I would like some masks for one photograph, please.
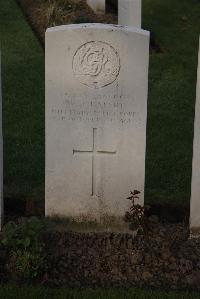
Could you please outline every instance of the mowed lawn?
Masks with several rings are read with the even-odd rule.
[[[196,86],[197,60],[200,29],[200,1],[196,0],[144,0],[143,21],[143,27],[151,31],[156,41],[164,53],[150,55],[149,89],[148,112],[147,145],[146,168],[146,198],[149,203],[177,206],[188,206],[190,198],[190,189],[193,137],[193,127]]]
[[[148,290],[144,291],[135,289],[81,289],[52,289],[23,287],[19,288],[19,287],[8,286],[0,288],[0,298],[7,299],[20,299],[24,298],[35,299],[200,299],[200,294],[195,293],[173,292],[168,292],[154,291]]]
[[[200,0],[143,0],[143,28],[151,31],[155,41],[160,48],[161,52],[152,52],[150,58],[149,85],[147,143],[146,172],[146,185],[145,196],[147,204],[156,204],[180,207],[187,207],[189,203],[192,155],[193,125],[195,97],[198,43],[198,38],[200,31]],[[2,52],[3,93],[4,155],[5,165],[4,169],[5,191],[5,197],[21,199],[33,198],[37,200],[44,200],[44,53],[16,3],[15,0],[0,0],[0,36]],[[128,195],[130,190],[126,190]]]
[[[38,200],[44,200],[44,99],[44,53],[37,39],[30,28],[25,19],[15,0],[0,0],[0,42],[2,50],[2,68],[3,100],[3,118],[4,140],[4,197],[21,199],[30,198],[35,198]]]

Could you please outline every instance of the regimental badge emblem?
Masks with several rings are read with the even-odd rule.
[[[72,62],[73,71],[75,75],[81,83],[91,88],[102,88],[113,83],[117,78],[119,74],[120,70],[120,59],[118,54],[116,50],[109,44],[104,42],[98,41],[91,41],[79,47],[75,54],[73,58],[73,64]]]

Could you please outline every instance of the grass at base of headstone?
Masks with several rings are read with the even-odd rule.
[[[23,298],[36,299],[34,298],[41,299],[49,298],[54,299],[63,299],[67,298],[80,299],[123,299],[127,298],[132,299],[196,299],[200,298],[198,293],[180,292],[155,291],[151,290],[142,290],[130,288],[130,289],[77,289],[58,289],[42,288],[26,287],[20,288],[16,286],[10,286],[4,286],[0,288],[0,298],[8,299],[19,299]]]
[[[0,39],[2,51],[3,107],[4,160],[4,198],[16,198],[20,199],[29,198],[34,198],[40,200],[44,200],[44,54],[35,35],[25,20],[23,14],[14,0],[0,0]]]

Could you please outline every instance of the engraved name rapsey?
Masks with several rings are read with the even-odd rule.
[[[61,105],[56,104],[55,106],[51,108],[51,116],[56,120],[64,121],[89,122],[103,123],[110,122],[115,122],[123,124],[129,124],[133,122],[135,115],[135,111],[130,111],[127,106],[126,102],[122,96],[119,98],[115,98],[107,95],[107,100],[105,101],[104,97],[99,97],[89,100],[83,97],[77,97],[73,96],[73,100],[69,97],[65,98]]]
[[[94,88],[101,88],[109,85],[114,82],[119,74],[120,68],[120,61],[119,56],[116,50],[112,46],[107,43],[99,41],[92,41],[87,43],[80,46],[76,52],[73,58],[72,68],[76,78],[83,84],[89,87]]]

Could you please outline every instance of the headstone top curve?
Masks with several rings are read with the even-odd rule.
[[[131,32],[145,35],[145,36],[149,37],[150,33],[149,31],[134,27],[129,26],[125,26],[113,24],[95,23],[82,23],[80,24],[76,24],[64,25],[47,28],[46,33],[56,32],[61,31],[70,30],[86,29],[101,30],[103,29],[119,31]]]

